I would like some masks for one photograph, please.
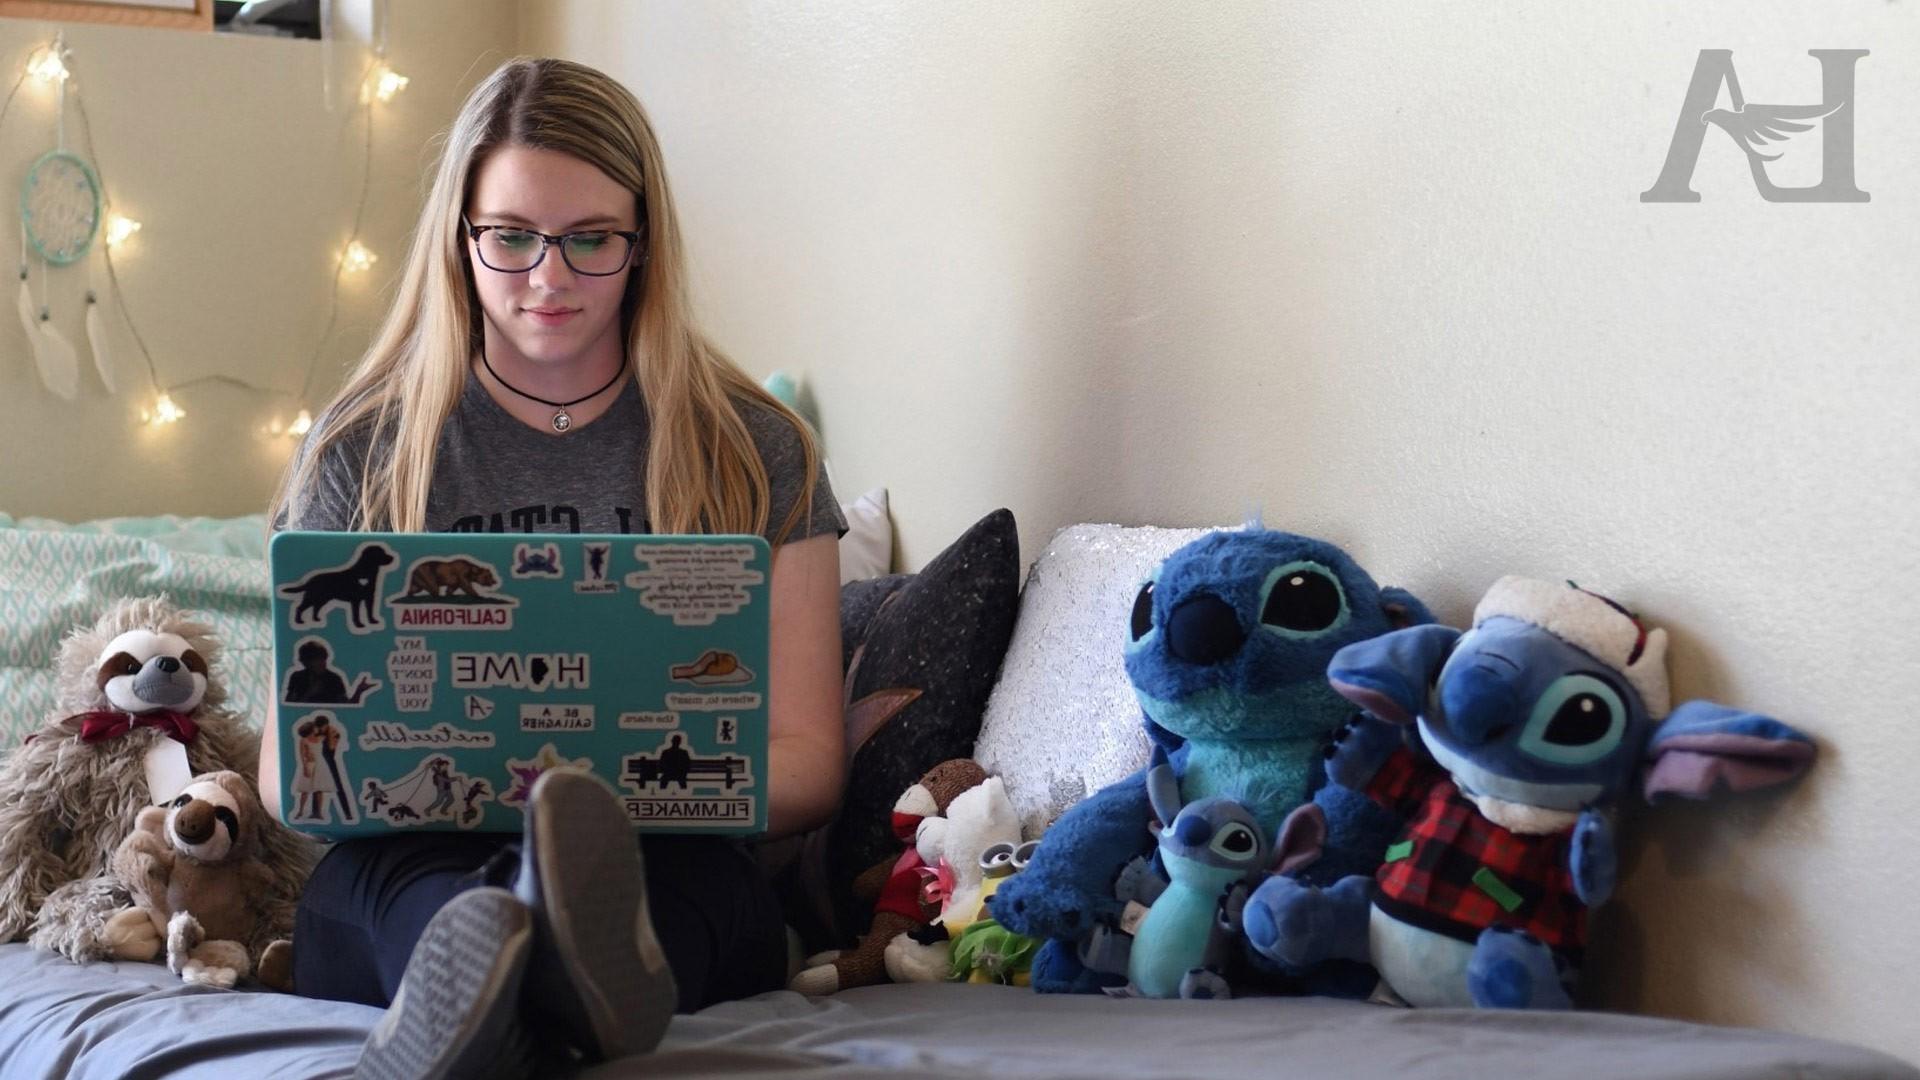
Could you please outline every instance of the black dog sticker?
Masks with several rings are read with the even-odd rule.
[[[337,605],[347,610],[351,628],[356,632],[385,629],[378,608],[381,578],[389,567],[398,562],[395,552],[385,544],[369,541],[359,548],[351,562],[344,566],[312,571],[299,582],[281,586],[279,591],[282,596],[297,598],[289,620],[294,627],[324,625],[330,607]]]

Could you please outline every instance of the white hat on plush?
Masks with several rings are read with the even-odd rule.
[[[1537,626],[1598,659],[1624,676],[1636,691],[1653,721],[1663,719],[1670,711],[1670,692],[1665,659],[1667,636],[1663,629],[1648,629],[1633,614],[1611,600],[1568,583],[1558,584],[1508,575],[1496,582],[1478,604],[1473,617],[1476,628],[1488,618],[1506,616]]]

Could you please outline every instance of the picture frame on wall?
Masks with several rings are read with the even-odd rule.
[[[81,22],[208,31],[213,30],[214,0],[0,0],[0,16],[63,22]]]

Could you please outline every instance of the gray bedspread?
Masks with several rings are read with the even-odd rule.
[[[582,1079],[693,1077],[777,1080],[784,1077],[1037,1078],[1255,1077],[1526,1078],[1531,1080],[1824,1078],[1920,1080],[1920,1072],[1871,1050],[1797,1036],[1609,1014],[1407,1010],[1321,999],[1254,999],[1226,1002],[1176,1002],[1049,996],[1000,987],[922,984],[865,988],[818,1001],[779,992],[677,1018],[660,1053],[588,1069]],[[80,967],[21,945],[0,945],[0,1076],[15,1080],[38,1077],[345,1077],[378,1009],[287,996],[187,988],[157,965],[99,964]]]

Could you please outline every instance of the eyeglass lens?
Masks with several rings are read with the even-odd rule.
[[[594,231],[567,234],[560,245],[565,262],[576,272],[589,275],[604,275],[616,272],[626,264],[632,246],[628,238],[611,232]],[[547,243],[540,234],[528,230],[506,229],[488,229],[478,239],[479,254],[486,265],[498,271],[515,272],[530,270],[543,259]]]

